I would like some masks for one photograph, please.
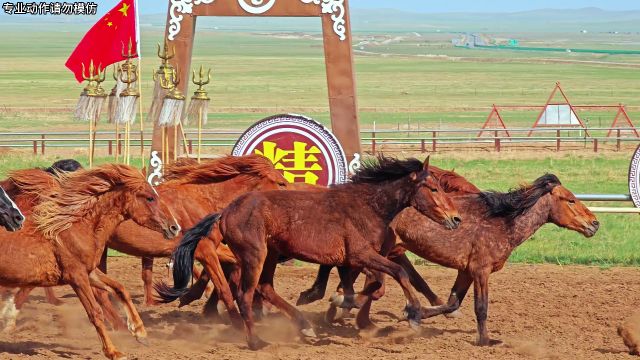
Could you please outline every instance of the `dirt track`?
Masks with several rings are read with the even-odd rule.
[[[488,323],[492,338],[502,340],[504,344],[489,348],[480,348],[471,344],[476,338],[472,296],[466,299],[462,308],[464,316],[458,319],[435,318],[424,321],[421,334],[410,339],[403,335],[407,332],[407,323],[397,321],[405,302],[396,283],[389,284],[387,296],[375,304],[372,311],[374,321],[387,333],[385,337],[363,338],[353,326],[353,319],[348,319],[346,325],[328,326],[323,324],[322,315],[327,305],[326,301],[300,307],[316,328],[319,338],[313,345],[295,340],[296,332],[287,319],[274,313],[259,325],[258,333],[273,344],[260,352],[247,351],[243,334],[223,324],[200,321],[201,302],[182,309],[172,305],[149,308],[139,305],[149,336],[149,348],[139,344],[126,333],[111,333],[117,347],[134,359],[277,359],[358,359],[389,358],[397,359],[438,358],[446,359],[457,358],[515,359],[519,358],[588,359],[631,359],[616,332],[616,326],[640,304],[640,270],[635,268],[602,269],[589,267],[538,265],[509,265],[491,278],[489,318]],[[99,341],[81,306],[67,287],[56,289],[56,293],[63,296],[64,305],[56,307],[43,302],[42,290],[36,290],[20,315],[15,334],[0,334],[0,359],[50,359],[55,358],[102,359]],[[276,287],[286,299],[293,302],[299,292],[311,284],[315,271],[314,267],[280,267],[276,279]],[[139,274],[139,260],[130,258],[111,258],[110,273],[125,284],[137,302],[141,301],[142,289]],[[419,270],[440,294],[447,294],[455,276],[455,271],[432,266],[420,266]],[[330,284],[331,289],[336,286],[337,279],[334,275]]]

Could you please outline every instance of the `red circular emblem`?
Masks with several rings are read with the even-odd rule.
[[[263,155],[272,161],[276,169],[280,170],[285,178],[291,182],[302,182],[326,186],[346,182],[348,173],[346,157],[342,148],[334,135],[321,124],[305,116],[290,114],[283,114],[266,118],[252,125],[240,138],[235,145],[232,154],[238,156],[253,154]]]

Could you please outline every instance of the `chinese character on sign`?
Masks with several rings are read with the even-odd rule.
[[[5,13],[10,15],[13,14],[14,4],[9,2],[4,2],[6,3],[3,3],[2,7]]]
[[[301,142],[294,142],[294,146],[293,150],[284,150],[277,147],[276,143],[265,141],[263,144],[263,151],[255,150],[256,153],[266,157],[274,164],[276,169],[283,171],[283,175],[288,181],[293,183],[298,178],[303,179],[305,183],[312,184],[316,184],[319,178],[314,172],[323,170],[314,154],[322,153],[316,146],[312,146],[307,149],[308,144]]]

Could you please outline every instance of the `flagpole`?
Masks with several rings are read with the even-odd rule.
[[[139,103],[140,127],[140,147],[141,165],[144,169],[145,165],[144,150],[144,124],[142,100],[142,88],[141,83],[143,76],[141,76],[138,81]],[[139,73],[142,74],[143,72],[141,60],[141,43],[140,28],[139,13],[138,0],[134,0],[135,13],[136,19],[136,35],[137,39],[136,44],[137,44],[138,64]]]

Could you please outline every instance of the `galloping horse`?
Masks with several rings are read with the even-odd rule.
[[[183,227],[188,228],[211,211],[219,211],[236,197],[249,191],[278,189],[290,186],[269,160],[259,155],[250,155],[239,157],[228,156],[199,164],[193,160],[183,159],[165,169],[165,181],[154,189],[168,202],[178,221]],[[107,247],[129,255],[142,257],[142,278],[144,282],[146,303],[153,304],[154,300],[151,293],[153,257],[170,257],[179,243],[179,238],[169,241],[163,241],[160,234],[138,225],[132,221],[124,221],[108,239]],[[98,298],[109,321],[115,328],[127,328],[105,294],[99,294]],[[196,253],[196,258],[206,267],[211,268],[208,253],[217,250],[208,243],[203,242]],[[218,247],[218,255],[224,263],[235,263],[235,259],[226,247]],[[20,304],[31,289],[23,289],[16,296],[16,305]],[[100,269],[106,273],[107,259],[105,251],[101,260]],[[229,309],[233,319],[240,319],[234,306]],[[211,304],[204,309],[211,309]]]
[[[423,308],[423,318],[450,313],[458,309],[472,283],[474,284],[475,310],[479,334],[478,345],[491,345],[486,324],[488,305],[488,279],[490,274],[501,269],[514,249],[534,234],[542,225],[549,223],[578,232],[587,237],[593,236],[599,228],[599,223],[589,209],[580,202],[560,181],[555,175],[547,174],[537,179],[533,183],[509,192],[482,192],[461,176],[453,172],[433,169],[434,177],[439,178],[445,191],[449,192],[454,203],[466,220],[456,231],[442,231],[438,225],[409,208],[400,213],[391,224],[398,238],[396,247],[391,251],[389,258],[402,265],[409,274],[412,284],[435,306]],[[418,273],[404,254],[405,249],[429,261],[458,270],[457,278],[446,303],[437,297]],[[363,328],[371,325],[369,318],[370,297],[357,315],[357,325]]]
[[[255,288],[265,299],[296,320],[303,336],[315,336],[313,329],[299,311],[279,296],[273,288],[273,278],[278,259],[281,255],[315,263],[345,266],[373,271],[381,278],[383,273],[391,275],[402,287],[408,302],[406,309],[410,323],[415,326],[420,322],[420,302],[411,289],[406,272],[398,265],[384,257],[392,247],[394,238],[388,227],[389,222],[404,208],[412,207],[448,228],[456,228],[461,221],[457,212],[438,184],[429,174],[428,159],[424,164],[417,159],[402,160],[380,157],[377,163],[366,164],[354,175],[352,183],[332,187],[326,191],[277,191],[255,192],[244,195],[235,200],[220,214],[211,214],[186,233],[174,256],[174,289],[165,288],[159,295],[173,297],[177,293],[184,292],[190,278],[195,248],[202,237],[210,233],[214,224],[219,223],[215,230],[215,238],[228,244],[240,265],[240,289],[237,300],[246,328],[248,344],[252,350],[268,345],[254,333],[252,305]],[[230,296],[229,286],[223,276],[225,296]],[[340,276],[347,275],[349,271],[342,271]],[[346,298],[343,306],[350,306]],[[372,292],[378,288],[372,285]]]
[[[240,157],[229,156],[199,163],[185,159],[165,168],[165,181],[156,187],[157,192],[165,199],[170,199],[170,205],[177,219],[184,229],[188,229],[209,213],[221,210],[238,196],[251,191],[286,188],[289,184],[268,159],[259,155],[249,155]],[[107,243],[108,247],[129,255],[142,257],[142,276],[145,292],[145,301],[147,305],[155,304],[152,291],[152,270],[154,257],[170,257],[179,243],[179,237],[172,241],[159,241],[160,234],[142,227],[131,221],[126,221],[118,227]],[[196,254],[198,260],[206,264],[207,252],[216,250],[203,244]],[[103,270],[106,270],[106,256],[103,260]]]
[[[24,193],[20,187],[10,178],[0,181],[0,187],[7,189],[8,194],[14,199],[16,203],[20,203],[20,208],[24,214],[29,214],[34,206],[39,202],[36,195]],[[55,162],[49,167],[42,169],[37,168],[33,169],[17,170],[11,172],[10,175],[15,175],[19,177],[28,177],[35,172],[43,171],[52,175],[59,171],[70,172],[83,168],[81,164],[75,160],[71,159],[63,159]],[[23,305],[26,301],[33,287],[25,287],[15,294],[15,304],[16,310],[20,310]],[[52,304],[57,305],[61,303],[54,295],[52,288],[44,288],[47,301]],[[54,183],[52,180],[52,186],[55,186]]]
[[[0,285],[9,287],[70,285],[77,294],[100,338],[105,356],[111,359],[123,359],[124,355],[117,350],[111,341],[104,325],[102,312],[91,288],[101,289],[114,294],[124,303],[130,330],[137,339],[142,340],[146,337],[146,331],[128,293],[121,284],[107,276],[96,268],[106,244],[107,239],[121,222],[131,219],[141,225],[162,233],[168,238],[176,236],[181,229],[168,208],[138,170],[128,166],[111,164],[101,166],[92,170],[84,170],[73,173],[58,173],[59,182],[41,170],[23,178],[13,177],[18,186],[43,200],[33,209],[33,213],[25,223],[25,229],[18,235],[9,236],[0,242]]]

